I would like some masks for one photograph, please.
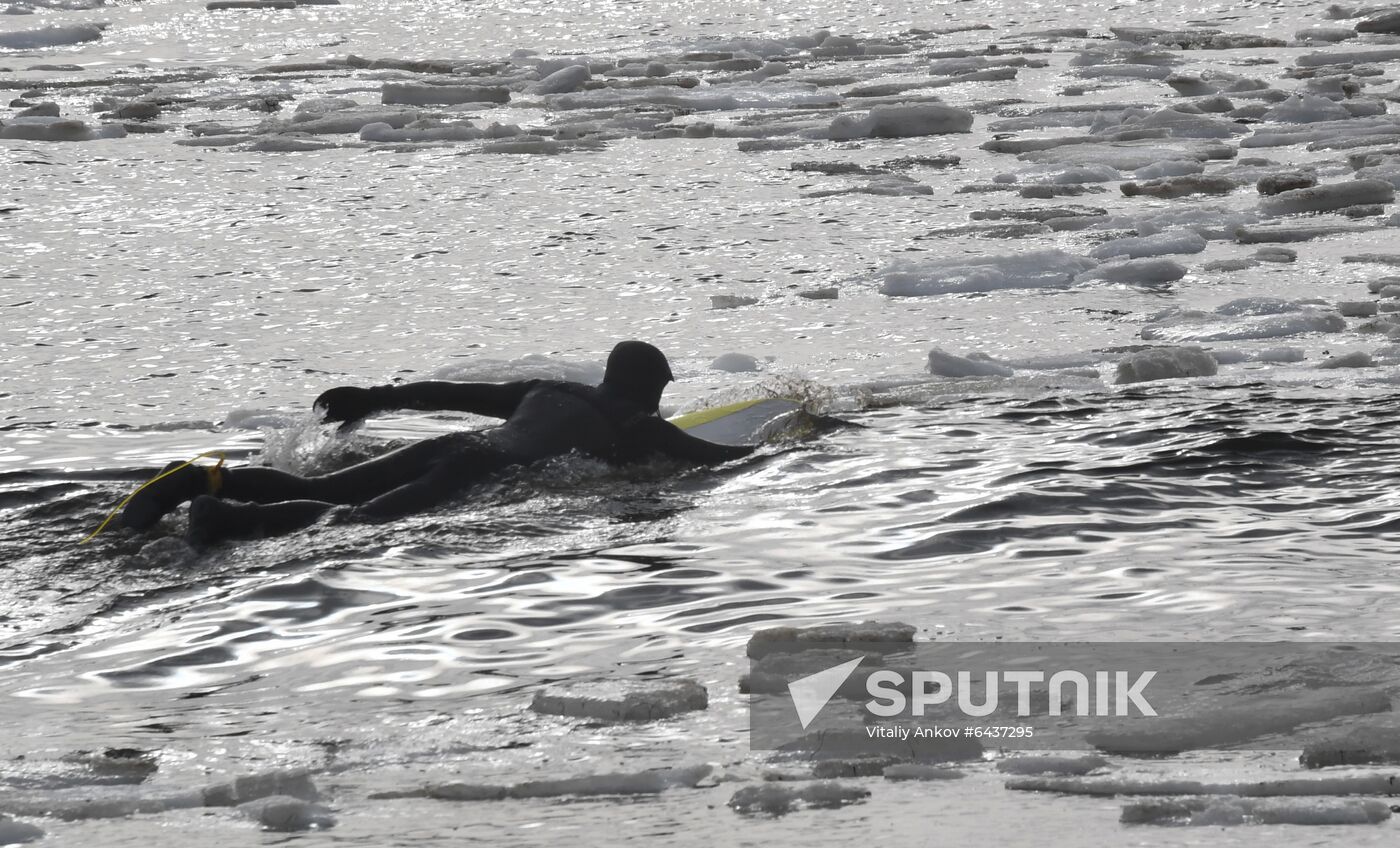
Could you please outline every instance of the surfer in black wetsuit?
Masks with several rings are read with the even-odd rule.
[[[122,513],[123,523],[131,529],[144,530],[180,504],[191,499],[190,535],[196,541],[279,535],[309,526],[337,506],[350,506],[349,518],[374,521],[390,520],[438,506],[496,471],[574,452],[616,464],[637,462],[660,456],[698,464],[714,464],[746,456],[754,447],[719,445],[689,435],[657,414],[661,395],[673,376],[664,354],[648,343],[628,340],[615,346],[608,359],[604,379],[597,387],[566,381],[530,380],[498,384],[482,383],[425,382],[365,388],[341,387],[325,391],[315,402],[327,421],[352,423],[375,413],[398,409],[465,412],[505,419],[498,427],[434,437],[330,474],[303,477],[263,466],[216,470],[188,466],[152,483],[133,497]]]

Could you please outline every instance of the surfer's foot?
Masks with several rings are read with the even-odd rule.
[[[190,465],[180,468],[184,463],[169,463],[161,473],[174,472],[158,478],[138,491],[124,508],[121,516],[123,525],[134,530],[145,530],[156,524],[162,517],[181,504],[209,492],[210,486],[209,472],[201,467]]]
[[[188,542],[193,546],[212,544],[230,538],[251,538],[259,535],[258,505],[229,501],[206,495],[196,497],[190,506],[187,535]]]

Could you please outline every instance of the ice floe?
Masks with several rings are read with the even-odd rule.
[[[107,124],[91,125],[76,119],[47,116],[10,118],[0,121],[0,138],[7,139],[37,141],[89,141],[99,139],[126,138],[127,130],[119,124]]]
[[[621,722],[651,721],[670,717],[684,712],[707,709],[708,697],[705,687],[690,679],[677,678],[665,680],[605,679],[552,685],[537,692],[529,707],[538,713]]]
[[[881,279],[880,292],[894,296],[922,296],[955,293],[978,293],[1005,289],[1063,287],[1072,283],[1076,276],[1097,265],[1094,260],[1055,250],[1040,250],[1011,255],[944,259],[897,259],[876,273]]]
[[[1015,372],[1012,368],[992,362],[961,357],[935,348],[928,353],[928,370],[935,375],[952,378],[971,377],[1009,377]]]
[[[324,829],[334,826],[336,820],[330,808],[316,802],[284,795],[274,795],[239,804],[237,808],[241,814],[258,822],[266,830],[276,832],[293,832],[314,829]]]
[[[1209,352],[1197,347],[1160,347],[1131,353],[1117,363],[1115,383],[1124,384],[1166,379],[1212,376],[1217,373],[1217,362]]]
[[[863,800],[870,796],[870,791],[862,787],[842,784],[832,781],[823,781],[795,787],[772,783],[766,783],[741,789],[732,796],[728,805],[737,812],[747,814],[781,815],[803,808],[836,808]]]
[[[84,23],[60,26],[48,26],[39,29],[0,33],[0,49],[21,50],[29,50],[78,44],[99,40],[108,25],[104,23]]]
[[[1174,260],[1157,258],[1141,258],[1112,262],[1105,262],[1076,276],[1075,283],[1098,280],[1129,285],[1152,286],[1165,284],[1181,279],[1188,273],[1187,267]]]
[[[1170,754],[1189,750],[1238,744],[1261,736],[1287,732],[1303,724],[1325,721],[1332,718],[1390,711],[1390,699],[1384,692],[1372,689],[1331,689],[1297,692],[1284,696],[1262,696],[1238,702],[1219,704],[1189,715],[1156,717],[1123,723],[1121,729],[1100,729],[1086,735],[1086,740],[1099,749],[1116,753],[1147,754]]]
[[[306,771],[275,771],[238,778],[230,782],[191,789],[117,786],[85,786],[53,790],[22,790],[0,791],[0,809],[10,814],[24,816],[45,816],[69,821],[74,820],[123,817],[135,814],[202,807],[228,807],[275,795],[288,796],[308,801],[318,800],[319,794]]]
[[[702,765],[623,773],[612,773],[499,785],[456,782],[428,784],[417,789],[376,793],[369,797],[377,799],[422,798],[452,801],[486,801],[510,798],[548,798],[568,796],[635,795],[652,795],[674,788],[693,788],[712,773],[713,767],[707,764]]]
[[[1122,257],[1130,259],[1159,256],[1169,254],[1190,254],[1202,252],[1207,246],[1207,240],[1194,231],[1185,229],[1176,229],[1144,236],[1119,238],[1104,243],[1090,250],[1090,256],[1097,260],[1104,260]]]
[[[1400,778],[1393,774],[1369,773],[1311,777],[1286,777],[1263,780],[1231,780],[1214,782],[1179,778],[1157,778],[1126,776],[1080,777],[1027,777],[1008,779],[1006,787],[1013,790],[1099,796],[1130,795],[1192,795],[1197,796],[1216,795],[1252,797],[1378,795],[1389,796],[1400,794]]]
[[[1260,200],[1260,210],[1269,215],[1283,215],[1332,211],[1352,206],[1367,204],[1384,204],[1392,202],[1395,196],[1395,187],[1387,180],[1360,179],[1349,181],[1281,191]]]
[[[1145,341],[1204,342],[1255,339],[1283,338],[1310,333],[1336,333],[1345,329],[1345,321],[1337,312],[1313,307],[1282,313],[1233,317],[1219,313],[1185,312],[1145,325],[1140,334]]]
[[[1323,799],[1181,798],[1137,802],[1125,805],[1119,820],[1125,824],[1141,824],[1220,827],[1243,825],[1343,825],[1378,824],[1390,818],[1392,810],[1386,802],[1373,799],[1353,800]]]

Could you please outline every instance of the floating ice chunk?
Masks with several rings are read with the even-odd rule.
[[[0,814],[0,845],[7,845],[27,843],[44,837],[45,833],[42,829],[29,823],[16,821],[5,814]]]
[[[1094,248],[1089,254],[1095,259],[1102,260],[1118,257],[1137,258],[1158,256],[1166,254],[1190,254],[1202,252],[1207,246],[1206,239],[1193,231],[1182,229],[1163,232],[1148,236],[1129,237],[1108,241]]]
[[[1366,253],[1361,254],[1353,254],[1344,256],[1342,261],[1349,264],[1360,263],[1372,263],[1385,265],[1400,266],[1400,254]]]
[[[712,111],[733,111],[743,109],[818,108],[840,106],[840,96],[816,91],[812,86],[799,84],[770,84],[752,87],[725,86],[684,92],[673,86],[660,85],[626,90],[610,88],[544,96],[546,107],[555,110],[601,109],[619,110],[649,106],[665,106],[697,112]]]
[[[1330,825],[1377,824],[1390,818],[1391,810],[1387,803],[1375,799],[1355,800],[1319,800],[1226,798],[1212,799],[1183,798],[1132,803],[1124,806],[1120,819],[1123,824],[1146,824],[1188,826],[1281,825]]]
[[[1337,304],[1339,313],[1345,317],[1372,317],[1378,314],[1378,304],[1374,301],[1344,301]]]
[[[1002,364],[1018,369],[1031,370],[1054,371],[1080,370],[1093,367],[1103,358],[1096,354],[1053,354],[1020,358],[1008,360],[997,360]]]
[[[1171,74],[1170,68],[1157,65],[1143,64],[1128,64],[1106,64],[1086,66],[1078,68],[1076,72],[1079,76],[1092,79],[1117,78],[1157,80],[1164,79]]]
[[[1119,729],[1101,729],[1086,734],[1086,742],[1109,752],[1156,755],[1242,743],[1260,736],[1285,733],[1303,724],[1324,721],[1338,717],[1390,711],[1390,698],[1385,692],[1371,689],[1332,688],[1293,693],[1285,697],[1259,697],[1241,703],[1214,705],[1197,713],[1179,716],[1158,716],[1145,719],[1124,721]]]
[[[1385,9],[1369,13],[1356,24],[1355,29],[1356,33],[1378,33],[1395,35],[1400,33],[1400,10],[1394,9]]]
[[[1253,258],[1261,262],[1280,263],[1291,263],[1297,260],[1297,252],[1290,249],[1274,246],[1269,246],[1258,249]]]
[[[1170,323],[1144,326],[1140,336],[1147,341],[1193,342],[1209,342],[1254,339],[1280,338],[1311,333],[1335,333],[1345,330],[1345,320],[1335,312],[1310,309],[1302,311],[1279,315],[1252,316],[1225,322]]]
[[[1257,361],[1272,363],[1291,363],[1303,361],[1305,354],[1302,348],[1291,347],[1266,348],[1255,353],[1253,358]]]
[[[1296,65],[1303,68],[1316,67],[1331,64],[1384,64],[1400,58],[1400,47],[1368,50],[1350,49],[1304,54],[1295,60]]]
[[[293,116],[300,120],[310,119],[303,116],[321,116],[329,113],[356,108],[360,105],[354,100],[347,98],[315,98],[299,102]]]
[[[731,797],[728,806],[741,814],[752,814],[783,815],[803,807],[818,808],[835,808],[862,801],[870,795],[870,791],[862,787],[841,784],[833,781],[821,781],[797,787],[788,786],[775,783],[766,783],[741,789]]]
[[[1056,168],[1046,171],[1040,171],[1029,177],[1030,181],[1048,183],[1058,185],[1068,185],[1114,181],[1121,178],[1121,173],[1117,169],[1104,165],[1089,164]]]
[[[1014,374],[1013,369],[990,362],[974,360],[954,355],[935,348],[930,351],[928,357],[928,370],[935,375],[952,378],[973,377],[1008,377]]]
[[[1351,39],[1357,37],[1357,32],[1353,29],[1347,29],[1336,27],[1308,27],[1295,32],[1295,38],[1301,41],[1337,42]]]
[[[1159,109],[1143,117],[1128,116],[1121,126],[1125,128],[1150,129],[1159,128],[1167,130],[1168,137],[1177,138],[1227,139],[1247,132],[1244,128],[1232,122],[1167,107]]]
[[[1264,114],[1264,120],[1274,122],[1300,124],[1350,119],[1354,117],[1345,107],[1329,99],[1308,94],[1296,94],[1271,108]]]
[[[685,712],[706,709],[709,703],[706,688],[691,679],[675,678],[666,680],[627,680],[607,679],[551,686],[536,692],[530,708],[538,713],[624,722],[660,720]]]
[[[1249,362],[1284,363],[1298,362],[1304,360],[1304,351],[1299,348],[1284,347],[1267,349],[1256,351],[1248,351],[1232,349],[1212,349],[1210,352],[1219,365],[1232,365]]]
[[[760,367],[757,359],[749,355],[735,352],[729,352],[721,355],[712,361],[709,367],[713,370],[735,373],[745,373],[759,371]]]
[[[302,769],[277,770],[236,778],[232,782],[207,786],[200,792],[204,806],[234,806],[245,802],[275,795],[288,796],[310,801],[319,800],[320,796],[307,771]]]
[[[384,123],[397,130],[419,119],[419,113],[415,111],[395,110],[390,111],[370,108],[357,108],[324,113],[311,112],[294,115],[292,121],[273,120],[265,123],[261,129],[273,132],[293,132],[305,134],[357,134],[366,126],[376,123]]]
[[[1223,195],[1233,192],[1237,186],[1236,182],[1228,177],[1204,175],[1187,175],[1147,180],[1140,183],[1128,182],[1121,185],[1121,190],[1124,195],[1130,197],[1141,195],[1165,199],[1174,199],[1197,194]]]
[[[884,779],[895,781],[928,781],[961,779],[965,776],[964,772],[956,769],[913,763],[902,763],[885,766],[882,772]]]
[[[542,781],[529,781],[511,785],[451,783],[431,784],[414,790],[379,793],[370,798],[401,798],[420,797],[440,800],[469,801],[497,800],[507,798],[547,798],[569,796],[630,795],[645,795],[658,794],[672,788],[693,788],[714,770],[708,765],[693,766],[628,773],[612,773]]]
[[[1053,756],[1017,756],[997,761],[997,770],[1003,773],[1021,775],[1050,774],[1061,775],[1084,775],[1107,767],[1109,763],[1101,757],[1089,755],[1075,757]]]
[[[529,136],[516,139],[499,140],[487,142],[476,149],[476,153],[543,155],[556,155],[578,151],[598,150],[605,146],[603,141],[596,139],[582,139],[570,141],[557,141],[553,139]]]
[[[857,119],[848,115],[838,115],[828,130],[829,137],[838,140],[860,138],[896,138],[970,132],[973,121],[972,112],[939,103],[905,104],[876,105],[865,118]]]
[[[1367,204],[1384,204],[1392,202],[1395,197],[1395,186],[1385,180],[1361,179],[1284,191],[1264,199],[1260,203],[1260,208],[1265,214],[1278,215],[1332,211],[1346,207]]]
[[[1357,171],[1355,175],[1358,179],[1377,180],[1388,182],[1393,186],[1400,187],[1400,163],[1394,162],[1381,165],[1362,168]]]
[[[0,33],[0,49],[23,50],[33,50],[51,47],[71,45],[99,40],[109,24],[103,23],[86,23],[63,26],[50,26],[38,29],[4,33]]]
[[[805,643],[853,643],[852,647],[858,648],[867,643],[884,644],[911,644],[916,628],[910,625],[898,622],[882,622],[869,621],[857,623],[824,625],[803,628],[789,627],[775,627],[756,631],[751,637],[747,646],[747,656],[752,659],[758,659],[775,652],[783,652]]]
[[[324,829],[334,826],[335,818],[329,808],[317,803],[289,796],[275,795],[243,803],[237,807],[240,813],[259,822],[265,830],[277,832],[292,832],[313,829]]]
[[[1173,260],[1157,258],[1144,258],[1112,262],[1106,262],[1074,277],[1076,283],[1098,280],[1131,285],[1141,285],[1146,286],[1159,285],[1181,279],[1187,274],[1187,267]]]
[[[318,151],[336,148],[340,146],[334,142],[294,135],[255,138],[242,146],[243,150],[254,152],[282,153]]]
[[[1369,225],[1341,224],[1310,224],[1305,225],[1251,226],[1242,227],[1235,233],[1235,240],[1241,244],[1278,243],[1288,243],[1305,241],[1335,235],[1363,233],[1373,231],[1379,228]]]
[[[275,771],[236,779],[232,782],[183,791],[150,789],[125,786],[88,786],[52,791],[16,791],[0,792],[0,807],[13,814],[29,816],[47,816],[66,821],[117,817],[207,806],[230,806],[272,795],[287,795],[314,801],[318,794],[306,771]]]
[[[897,259],[877,272],[882,279],[880,292],[894,296],[920,296],[944,294],[985,292],[1006,289],[1060,287],[1069,285],[1077,275],[1095,266],[1094,260],[1054,250],[1042,250],[1001,256],[923,260]]]
[[[1273,315],[1299,311],[1310,305],[1302,301],[1290,300],[1273,297],[1254,296],[1231,300],[1219,306],[1214,310],[1217,314],[1231,316]]]
[[[1152,236],[1175,230],[1189,230],[1208,240],[1234,238],[1239,229],[1257,220],[1257,214],[1239,212],[1222,207],[1199,205],[1194,207],[1171,209],[1145,215],[1115,216],[1099,223],[1100,227],[1107,229],[1134,229],[1142,236]]]
[[[1400,794],[1400,775],[1376,773],[1319,777],[1286,778],[1260,781],[1210,782],[1181,779],[1136,778],[1121,776],[1089,777],[1027,777],[1008,780],[1005,788],[1022,791],[1034,791],[1096,796],[1131,795],[1220,795],[1253,797],[1371,795],[1389,796]]]
[[[416,83],[384,83],[381,98],[383,104],[410,105],[454,105],[470,103],[485,103],[504,104],[510,100],[510,90],[504,87],[469,85],[436,85]]]
[[[1204,169],[1203,163],[1196,159],[1185,160],[1174,159],[1160,161],[1134,171],[1133,177],[1138,180],[1150,180],[1168,177],[1192,175],[1201,173]]]
[[[88,141],[100,139],[124,138],[128,133],[120,124],[89,125],[80,120],[56,117],[39,116],[35,117],[16,118],[0,121],[0,138],[35,141]]]
[[[59,107],[57,103],[49,102],[43,102],[22,110],[14,115],[15,118],[39,117],[60,117],[60,112]]]
[[[1257,189],[1260,195],[1267,196],[1277,195],[1287,191],[1309,188],[1317,185],[1317,179],[1314,174],[1297,171],[1286,171],[1268,175],[1258,180]]]
[[[561,68],[549,73],[531,88],[531,94],[541,95],[567,93],[580,90],[592,75],[587,65],[581,64],[576,64]]]
[[[1124,171],[1133,171],[1160,161],[1172,159],[1196,159],[1200,161],[1234,158],[1236,149],[1231,145],[1207,140],[1201,141],[1185,140],[1166,145],[1150,140],[1143,142],[1120,142],[1073,144],[1042,150],[1031,151],[1018,155],[1021,160],[1043,164],[1075,164],[1092,163],[1106,165]]]
[[[1120,360],[1117,366],[1115,383],[1124,384],[1166,379],[1212,376],[1217,373],[1217,362],[1209,353],[1198,347],[1161,347],[1132,353]]]
[[[1302,144],[1319,145],[1331,148],[1352,146],[1366,140],[1382,142],[1393,140],[1399,128],[1390,118],[1353,118],[1348,119],[1295,125],[1282,125],[1275,127],[1257,127],[1254,134],[1241,140],[1241,148],[1276,147]]]
[[[1400,737],[1394,724],[1388,721],[1383,723],[1349,728],[1308,744],[1300,756],[1300,763],[1306,768],[1318,768],[1349,765],[1394,764],[1400,763]]]
[[[878,196],[912,196],[933,194],[933,188],[905,175],[886,175],[858,177],[863,181],[858,184],[837,189],[823,189],[805,192],[801,195],[806,198],[820,198],[856,194],[862,194]]]
[[[1258,260],[1247,258],[1232,258],[1234,259],[1212,260],[1201,267],[1204,272],[1235,272],[1260,266]]]
[[[1330,357],[1317,365],[1318,369],[1366,368],[1375,366],[1375,364],[1370,354],[1363,351],[1354,351],[1349,353]]]
[[[465,141],[481,139],[486,134],[469,121],[446,123],[433,120],[417,120],[400,129],[395,129],[388,124],[380,122],[369,124],[360,129],[359,136],[362,141],[382,143],[420,143]]]

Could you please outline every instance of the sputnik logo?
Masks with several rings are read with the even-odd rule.
[[[788,688],[803,730],[808,727],[862,661],[862,657],[854,659],[791,682]]]

